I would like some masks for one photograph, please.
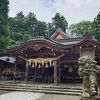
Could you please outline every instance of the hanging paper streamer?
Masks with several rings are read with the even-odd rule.
[[[34,63],[32,63],[32,67],[34,68]]]
[[[52,65],[54,66],[55,65],[55,61],[53,61]]]
[[[35,66],[34,61],[32,64],[33,69]]]
[[[42,66],[44,66],[44,60],[42,60]]]
[[[51,62],[52,63],[50,58],[49,64],[50,62],[50,66],[51,66]]]
[[[35,66],[37,66],[37,61],[35,61]]]
[[[29,65],[31,65],[31,58],[29,61]]]
[[[48,68],[48,64],[47,62],[45,68]]]
[[[41,68],[41,64],[39,64],[38,68]]]

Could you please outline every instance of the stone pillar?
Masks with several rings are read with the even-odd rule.
[[[26,61],[25,72],[25,82],[27,85],[28,81],[28,71],[29,63],[30,62]]]
[[[54,70],[54,85],[58,85],[58,81],[57,70],[57,61],[55,61]]]

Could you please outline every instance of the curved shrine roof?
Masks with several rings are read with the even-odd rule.
[[[64,48],[62,49],[66,48],[64,49],[69,48],[71,48],[77,45],[81,45],[83,42],[88,41],[89,41],[100,46],[100,42],[97,41],[92,38],[94,37],[89,36],[91,35],[86,34],[82,37],[74,38],[70,38],[69,36],[65,35],[65,33],[59,28],[58,28],[55,33],[50,37],[52,38],[35,38],[28,41],[27,41],[19,46],[13,49],[7,50],[6,53],[13,52],[20,50],[22,50],[30,45],[34,46],[32,45],[36,44],[40,44],[38,45],[47,44],[45,45],[50,46],[57,49],[61,49]],[[64,38],[62,39],[63,38],[59,38],[59,39],[55,37],[59,36],[58,37],[60,36]]]

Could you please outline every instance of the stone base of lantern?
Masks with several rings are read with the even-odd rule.
[[[79,100],[100,100],[100,96],[98,95],[90,97],[83,97]]]

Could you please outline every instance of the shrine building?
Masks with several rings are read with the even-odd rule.
[[[0,73],[1,77],[3,72],[4,68],[13,67],[14,74],[16,74],[16,71],[17,69],[24,74],[21,76],[20,74],[19,78],[23,76],[22,81],[23,79],[26,83],[29,81],[37,82],[42,83],[53,83],[56,85],[60,83],[67,83],[82,82],[82,79],[79,77],[78,72],[78,59],[83,56],[86,57],[91,58],[96,60],[98,65],[100,65],[100,42],[95,39],[91,34],[87,33],[80,37],[72,37],[67,34],[63,32],[61,28],[58,28],[51,37],[47,38],[34,38],[24,43],[17,47],[6,51],[2,53],[0,53],[0,69],[1,67]]]

